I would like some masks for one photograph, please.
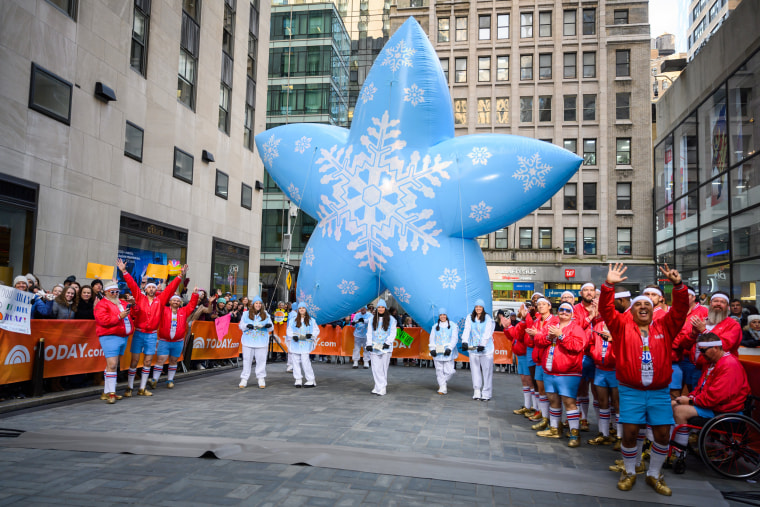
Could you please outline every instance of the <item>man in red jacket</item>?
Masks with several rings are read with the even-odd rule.
[[[135,325],[136,329],[133,335],[130,349],[131,357],[130,367],[128,371],[128,387],[125,392],[124,397],[131,397],[134,386],[137,365],[139,361],[140,354],[144,353],[144,359],[138,396],[152,396],[151,392],[146,389],[147,382],[149,378],[152,359],[156,351],[157,339],[157,331],[161,314],[169,299],[176,291],[180,283],[185,277],[188,268],[187,264],[182,267],[181,274],[172,281],[160,295],[156,296],[157,286],[152,283],[146,283],[144,295],[137,284],[126,270],[126,263],[121,259],[117,259],[117,265],[135,300],[135,304],[139,310]]]
[[[740,325],[735,319],[729,318],[729,299],[728,295],[722,292],[716,292],[711,296],[708,312],[707,320],[698,317],[694,317],[689,320],[692,326],[692,336],[694,337],[706,332],[711,332],[719,336],[723,344],[723,349],[737,357],[742,337],[742,330]]]
[[[167,388],[173,389],[178,360],[184,348],[184,339],[188,331],[187,320],[194,310],[198,301],[198,289],[196,286],[190,300],[186,306],[182,307],[182,298],[174,294],[170,299],[169,307],[164,307],[159,324],[158,335],[158,356],[153,371],[153,377],[151,381],[151,387],[155,389],[159,378],[162,372],[164,363],[169,360]]]
[[[625,471],[621,473],[617,488],[628,492],[636,482],[636,464],[639,452],[636,443],[640,428],[651,424],[654,438],[650,452],[650,463],[646,481],[657,493],[669,496],[673,493],[665,484],[661,470],[668,453],[671,426],[673,418],[668,387],[672,376],[671,350],[672,342],[683,326],[688,310],[688,295],[679,272],[666,266],[659,269],[673,284],[673,304],[666,316],[653,321],[654,305],[646,295],[634,298],[629,316],[620,315],[614,308],[614,285],[627,279],[624,274],[627,269],[622,263],[610,267],[600,298],[599,311],[614,338],[613,348],[616,359],[616,376],[619,382],[620,420],[623,425],[623,437],[621,449]]]

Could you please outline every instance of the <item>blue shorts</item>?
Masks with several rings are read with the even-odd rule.
[[[532,356],[533,348],[531,347],[527,347],[526,358],[526,366],[529,367],[537,366],[535,362],[533,361]]]
[[[652,426],[669,425],[674,424],[672,405],[668,387],[656,390],[640,390],[621,385],[619,387],[620,409],[620,423],[629,424],[648,424]]]
[[[539,365],[536,365],[535,370],[535,375],[534,379],[537,381],[544,381],[544,374],[543,367]]]
[[[576,399],[579,385],[582,377],[578,375],[553,375],[548,373],[544,373],[544,388],[547,393],[556,393],[563,397]]]
[[[683,374],[683,382],[692,389],[698,382],[702,372],[689,359],[684,359],[679,361],[678,365],[681,369]]]
[[[123,337],[111,335],[105,335],[99,337],[100,344],[104,355],[107,358],[122,356],[125,352],[127,341],[127,337]]]
[[[595,372],[596,368],[593,360],[589,355],[584,355],[583,362],[581,378],[589,381],[593,381],[595,377]]]
[[[683,386],[683,374],[682,370],[678,364],[672,364],[672,373],[671,382],[669,386],[669,390],[681,390]]]
[[[709,419],[715,417],[714,411],[694,405],[695,408],[697,412],[698,416],[703,417]]]
[[[171,342],[162,340],[159,340],[157,349],[158,351],[158,356],[168,356],[177,358],[181,356],[183,349],[184,345],[184,341]]]
[[[517,362],[517,373],[521,375],[530,375],[530,371],[527,362],[527,358],[524,354],[520,356],[516,356]]]
[[[133,334],[130,352],[134,354],[144,353],[146,355],[154,355],[156,351],[157,339],[157,332],[150,333],[146,333],[136,330],[135,330]]]
[[[599,368],[596,368],[593,384],[600,387],[611,388],[618,388],[619,384],[617,380],[615,371],[606,371]]]

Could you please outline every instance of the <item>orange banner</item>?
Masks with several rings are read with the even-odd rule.
[[[222,340],[218,340],[214,323],[210,321],[195,321],[192,325],[191,332],[193,336],[192,356],[192,360],[222,359],[228,359],[238,357],[240,350],[240,345],[242,333],[238,326],[234,324],[230,326],[228,333]]]

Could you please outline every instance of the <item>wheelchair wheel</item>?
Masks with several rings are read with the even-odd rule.
[[[731,478],[741,479],[751,477],[760,471],[760,424],[750,418],[740,414],[723,414],[709,420],[702,429],[699,435],[698,445],[700,457],[707,466],[719,474]]]

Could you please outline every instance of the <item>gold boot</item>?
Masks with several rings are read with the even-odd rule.
[[[624,471],[623,471],[617,484],[617,488],[622,491],[630,491],[635,483],[636,481],[636,474],[628,474]]]
[[[137,396],[153,396],[152,392],[148,391],[147,388],[143,388],[145,389],[139,389],[137,394],[139,395]]]
[[[568,443],[568,447],[575,448],[580,446],[579,430],[577,429],[572,429],[570,432],[570,440]]]
[[[532,408],[529,408],[524,414],[523,412],[523,416],[530,419],[532,417],[536,415],[536,413],[540,413],[540,412]]]
[[[610,445],[612,442],[612,438],[608,436],[607,437],[601,434],[598,435],[598,436],[592,439],[588,440],[588,444],[596,446],[599,445]]]
[[[547,428],[549,424],[549,419],[547,418],[542,418],[538,423],[531,426],[531,429],[534,430],[538,431],[539,430],[543,430]]]
[[[538,422],[545,418],[544,417],[540,411],[536,411],[534,416],[533,416],[528,419],[532,422]]]
[[[613,472],[625,472],[625,467],[622,459],[618,459],[620,460],[615,460],[615,464],[609,466],[609,470]],[[647,465],[643,462],[635,466],[635,471],[636,475],[644,473],[647,469]]]
[[[149,384],[152,389],[156,389],[157,384],[157,380],[152,378],[151,377],[148,381],[148,386]]]
[[[613,450],[615,451],[619,451],[621,450],[622,442],[622,438],[616,438],[615,442],[613,446]]]
[[[661,473],[658,478],[651,476],[647,475],[645,483],[650,486],[657,493],[666,496],[672,496],[672,490],[664,483],[664,477]]]
[[[175,383],[171,380],[167,382],[166,386],[169,390],[170,389],[174,388]]]
[[[559,431],[558,428],[554,427],[550,427],[542,431],[537,432],[537,436],[541,437],[559,439],[560,437]]]
[[[522,415],[530,409],[525,407],[522,407],[522,408],[514,410],[513,413],[516,415]]]
[[[105,392],[101,394],[100,399],[105,401],[109,401],[109,396],[110,394],[114,394],[116,400],[121,400],[123,397],[120,395],[116,395],[115,393],[105,393]]]
[[[587,432],[590,430],[588,420],[584,419],[581,419],[579,425],[580,423],[580,431]]]
[[[128,398],[133,396],[133,389],[129,388],[128,387],[125,391],[123,396]]]
[[[116,402],[116,397],[115,393],[109,393],[107,403],[111,404],[115,404]]]

